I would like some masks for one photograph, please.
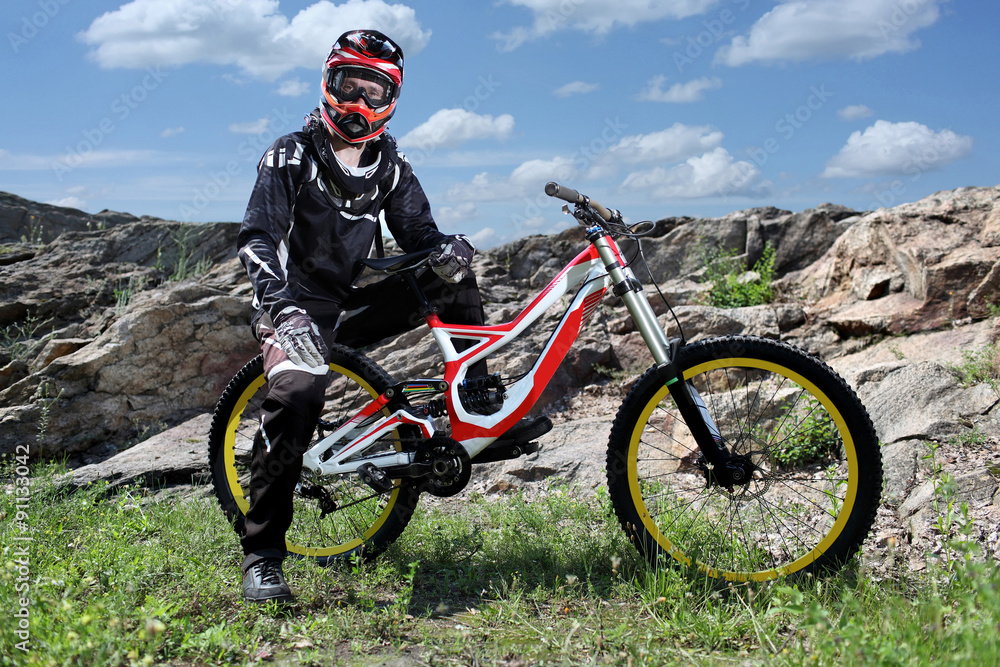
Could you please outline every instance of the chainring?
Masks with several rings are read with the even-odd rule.
[[[450,497],[464,490],[471,477],[471,461],[467,451],[459,442],[444,436],[436,436],[420,441],[416,450],[415,463],[430,463],[433,471],[421,479],[426,492],[439,497]]]

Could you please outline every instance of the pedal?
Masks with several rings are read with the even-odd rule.
[[[522,444],[512,444],[504,442],[496,441],[479,453],[472,461],[473,464],[477,464],[501,461],[515,459],[521,456],[538,452],[540,450],[540,446],[538,442],[530,442]]]
[[[360,478],[377,493],[387,493],[393,490],[394,486],[393,480],[382,470],[371,463],[364,463],[357,468],[357,472]]]
[[[553,424],[547,416],[541,415],[531,419],[523,419],[498,438],[490,447],[505,445],[524,445],[538,438],[552,430]]]

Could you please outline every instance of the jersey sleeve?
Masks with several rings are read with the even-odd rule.
[[[254,307],[263,309],[273,318],[286,307],[296,305],[288,280],[286,265],[288,257],[288,237],[293,221],[295,201],[298,187],[315,167],[311,160],[303,156],[304,147],[291,136],[286,135],[273,143],[264,154],[258,166],[257,177],[237,239],[238,255],[248,274],[252,286]]]

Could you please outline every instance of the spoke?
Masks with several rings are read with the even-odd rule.
[[[826,534],[825,532],[813,526],[808,522],[797,516],[793,513],[778,505],[771,503],[765,503],[772,507],[785,516],[794,521],[799,523],[815,533],[816,533],[822,536]]]
[[[647,421],[647,426],[670,440],[674,441],[680,446],[690,452],[696,451],[683,443],[651,422]],[[687,424],[679,417],[674,415],[665,408],[661,407],[660,409],[665,412],[684,426],[687,427]],[[651,448],[654,445],[648,444]],[[647,444],[645,439],[642,441]]]
[[[821,493],[828,497],[832,496],[840,500],[844,500],[846,497],[846,491],[843,496],[839,496],[835,493],[819,487],[812,486],[804,481],[798,481],[794,482],[799,486]],[[774,477],[775,481],[790,489],[797,491],[797,489],[784,478]],[[815,481],[827,481],[825,480],[812,480]],[[848,480],[839,480],[845,482]]]
[[[759,497],[759,506],[764,510],[761,514],[762,522],[765,514],[770,514],[775,523],[775,529],[781,539],[782,545],[786,554],[794,556],[793,552],[789,547],[785,537],[785,532],[778,527],[778,523],[783,528],[788,528],[773,511],[770,503],[766,501],[763,497]]]

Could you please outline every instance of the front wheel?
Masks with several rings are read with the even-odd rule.
[[[855,393],[833,370],[815,358],[782,342],[736,335],[682,347],[674,361],[683,378],[700,393],[730,453],[741,458],[752,473],[746,481],[726,488],[717,484],[661,378],[653,368],[639,380],[622,405],[613,424],[607,458],[609,492],[620,523],[642,553],[654,564],[664,556],[702,571],[710,576],[735,581],[759,580],[836,568],[844,564],[859,548],[871,528],[880,499],[882,475],[880,452],[871,419]]]
[[[293,521],[286,534],[286,548],[290,553],[311,558],[325,565],[333,560],[359,554],[370,557],[379,553],[400,535],[409,521],[419,496],[419,489],[397,480],[393,489],[384,493],[376,492],[355,474],[320,476],[304,467],[293,500]],[[254,438],[259,428],[261,404],[268,393],[262,357],[258,356],[241,369],[228,385],[215,410],[209,438],[209,461],[215,493],[226,515],[241,535],[250,500],[250,463]],[[335,345],[331,350],[329,381],[322,418],[329,426],[351,416],[390,386],[393,380],[380,367],[353,350]],[[396,431],[367,451],[366,456],[401,450],[404,441]]]

